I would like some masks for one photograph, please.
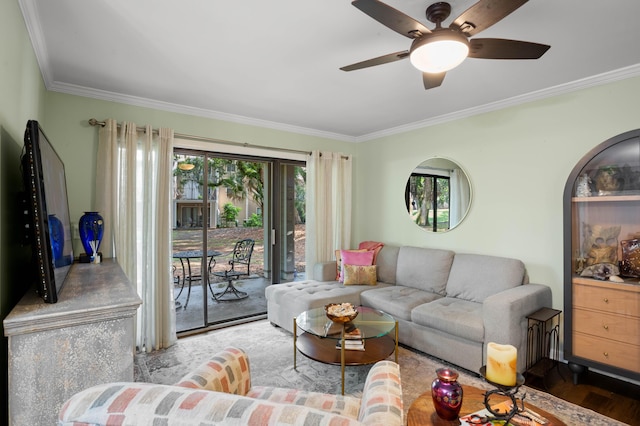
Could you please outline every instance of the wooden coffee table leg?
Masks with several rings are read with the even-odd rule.
[[[396,320],[395,325],[395,349],[394,351],[395,355],[395,359],[396,365],[398,362],[398,340],[399,334],[398,323]]]

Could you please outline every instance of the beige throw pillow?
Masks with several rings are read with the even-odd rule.
[[[343,265],[344,285],[377,285],[377,273],[375,265],[367,266],[352,265],[347,264]]]

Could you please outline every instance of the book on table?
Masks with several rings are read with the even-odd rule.
[[[344,336],[345,346],[345,350],[359,350],[364,351],[364,340],[362,332],[357,328],[353,329],[345,332]],[[341,349],[342,340],[340,338],[336,343],[336,349]]]

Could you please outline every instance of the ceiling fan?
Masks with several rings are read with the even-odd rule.
[[[465,11],[452,22],[448,28],[443,28],[440,24],[450,16],[451,8],[450,3],[438,2],[431,5],[426,9],[426,18],[436,26],[432,31],[419,22],[394,8],[377,0],[354,0],[351,4],[379,22],[400,34],[413,40],[410,49],[393,53],[339,68],[344,71],[351,71],[392,62],[409,57],[413,65],[423,72],[423,83],[426,90],[441,86],[447,71],[456,67],[467,57],[486,59],[538,59],[551,47],[547,45],[523,41],[495,38],[469,38],[498,22],[527,2],[527,0],[480,0]]]

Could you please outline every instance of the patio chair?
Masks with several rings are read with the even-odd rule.
[[[242,276],[249,276],[251,259],[255,243],[254,239],[244,239],[236,242],[233,250],[230,254],[230,259],[228,262],[229,268],[223,271],[214,271],[211,266],[209,270],[209,276],[217,276],[225,279],[228,283],[224,290],[219,292],[215,292],[211,289],[213,299],[217,301],[231,301],[243,299],[248,297],[248,293],[239,290],[235,287],[233,282],[238,280]]]

